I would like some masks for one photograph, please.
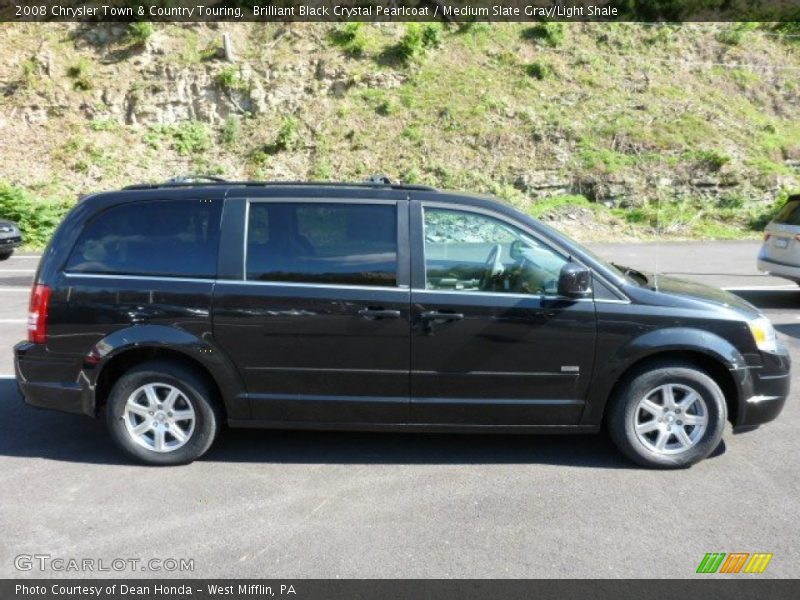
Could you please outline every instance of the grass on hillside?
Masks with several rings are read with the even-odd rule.
[[[755,236],[798,175],[790,160],[800,161],[800,86],[792,71],[756,67],[761,64],[800,68],[800,46],[794,38],[760,35],[794,31],[765,24],[695,24],[646,27],[629,24],[405,24],[386,26],[353,23],[344,25],[240,26],[236,49],[242,63],[233,66],[220,60],[218,30],[165,24],[130,27],[120,41],[89,49],[75,37],[54,34],[46,39],[63,53],[64,79],[72,106],[91,106],[96,113],[87,119],[79,110],[54,116],[42,132],[40,154],[53,165],[44,181],[0,167],[4,198],[56,198],[54,206],[70,205],[77,193],[189,172],[205,172],[234,178],[356,180],[379,171],[410,182],[495,195],[536,217],[559,218],[577,208],[610,230],[618,226],[632,236],[727,237]],[[158,56],[176,68],[209,70],[215,88],[225,94],[247,93],[253,84],[244,66],[269,65],[274,83],[288,77],[287,68],[301,66],[308,70],[293,85],[313,84],[315,60],[325,61],[347,83],[341,92],[311,94],[290,111],[279,105],[263,114],[235,113],[215,123],[190,120],[172,124],[125,125],[116,115],[104,114],[95,97],[119,80],[136,92],[147,95],[148,79],[131,68],[131,83],[115,74],[127,67],[122,59],[109,71],[102,54],[132,47],[140,53],[154,40],[172,50]],[[0,103],[23,106],[54,86],[34,58],[22,61],[16,87]],[[553,171],[575,194],[544,199],[516,183],[521,176],[541,170]],[[734,191],[703,195],[671,192],[676,186],[653,184],[663,178],[677,183],[700,179]],[[608,205],[607,184],[632,184],[633,193]],[[359,83],[377,73],[396,76],[396,85],[378,87]],[[33,229],[37,217],[24,216]],[[712,63],[756,66],[724,67]],[[14,210],[10,199],[0,206]],[[46,240],[46,233],[28,239]]]

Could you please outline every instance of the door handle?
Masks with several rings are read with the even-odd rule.
[[[399,310],[376,308],[365,308],[358,311],[358,315],[363,318],[371,320],[386,319],[395,319],[400,318],[401,314]]]
[[[426,311],[421,313],[421,318],[426,321],[458,321],[464,319],[464,314],[462,313],[435,311]]]

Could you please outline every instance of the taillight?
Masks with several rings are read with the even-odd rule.
[[[763,241],[766,242],[770,239],[771,235],[770,233],[765,232],[764,234]]]
[[[30,300],[28,320],[27,324],[28,334],[28,341],[38,344],[44,344],[47,340],[47,319],[50,296],[50,287],[45,285],[36,284],[33,288]]]

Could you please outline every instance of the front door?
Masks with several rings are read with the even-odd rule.
[[[409,381],[409,291],[397,240],[407,236],[406,218],[398,219],[398,204],[393,201],[248,201],[245,271],[241,280],[218,280],[214,298],[214,337],[237,365],[245,382],[253,419],[278,423],[404,423],[408,421]],[[401,205],[407,214],[407,201]]]
[[[582,413],[593,366],[596,332],[594,301],[562,298],[556,293],[559,270],[569,259],[504,217],[474,209],[412,203],[412,227],[416,227],[413,265],[411,365],[411,421],[419,423],[474,425],[577,425]]]

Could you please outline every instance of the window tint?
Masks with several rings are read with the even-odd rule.
[[[780,210],[774,219],[776,223],[795,225],[800,225],[800,200],[789,200]]]
[[[247,246],[247,278],[251,280],[385,286],[395,286],[397,282],[397,238],[396,207],[392,205],[368,205],[329,203],[289,203],[255,202],[250,205]]]
[[[74,272],[215,278],[219,236],[220,202],[204,200],[176,200],[139,202],[117,206],[104,211],[88,222],[81,234],[68,261],[66,269]]]
[[[437,290],[484,291],[503,293],[556,294],[559,272],[567,260],[522,231],[500,220],[481,214],[445,209],[424,209],[426,288]]]

